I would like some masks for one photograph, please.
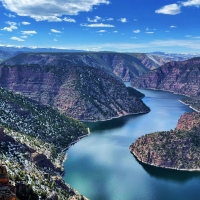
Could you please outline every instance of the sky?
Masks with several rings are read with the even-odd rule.
[[[106,51],[129,52],[152,52],[159,51],[175,53],[200,53],[200,0],[187,0],[183,1],[169,0],[75,0],[0,0],[0,46],[47,47],[84,50],[93,51]]]

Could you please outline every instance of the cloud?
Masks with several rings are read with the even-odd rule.
[[[51,32],[56,33],[62,33],[62,32],[55,29],[51,29]]]
[[[111,18],[108,18],[105,20],[109,21],[113,21],[115,19]]]
[[[94,28],[97,27],[101,27],[112,28],[116,26],[109,24],[97,23],[99,24],[80,24],[80,26],[90,27]]]
[[[99,5],[104,4],[108,5],[110,3],[109,0],[86,0],[82,1],[78,0],[56,0],[52,1],[46,0],[41,0],[27,1],[29,2],[22,0],[1,0],[2,3],[5,8],[15,13],[20,16],[27,16],[33,18],[37,21],[44,21],[46,20],[50,22],[57,22],[62,21],[61,16],[66,15],[78,15],[79,12],[87,12],[92,11],[94,6],[98,6]]]
[[[98,16],[94,16],[96,17],[93,19],[87,18],[88,23],[89,22],[96,23],[101,20],[102,20],[102,18]]]
[[[181,6],[177,4],[170,4],[165,6],[164,6],[161,8],[155,11],[155,13],[161,14],[176,15],[180,13],[181,13],[181,8],[180,10]]]
[[[153,34],[155,33],[151,31],[147,31],[149,32],[146,32],[146,34]]]
[[[21,36],[21,38],[28,38],[28,37],[24,35],[25,36]]]
[[[10,38],[11,40],[20,41],[25,41],[22,39],[14,36]]]
[[[0,29],[6,31],[11,32],[15,29],[18,29],[16,25],[18,24],[16,22],[6,21],[5,23],[9,25],[9,27],[5,27],[2,29]]]
[[[140,33],[140,30],[138,28],[137,30],[133,30],[134,33]]]
[[[177,27],[173,25],[171,26],[169,27],[171,28],[177,28]]]
[[[59,40],[55,39],[53,40],[56,42]]]
[[[4,13],[4,15],[11,18],[15,18],[16,16],[11,14],[11,13],[8,14]]]
[[[33,30],[31,31],[22,31],[20,32],[24,35],[28,35],[33,36],[35,34],[37,34],[37,32]]]
[[[118,33],[118,31],[113,31],[113,33]]]
[[[189,6],[193,6],[200,7],[200,0],[189,0],[185,2],[182,2],[182,5],[186,7]]]
[[[12,32],[13,30],[13,29],[9,27],[5,27],[2,29],[0,29],[5,31]]]
[[[120,22],[124,23],[128,22],[126,18],[120,18],[119,21],[122,21]]]
[[[102,33],[106,32],[106,30],[100,30],[96,32]]]
[[[29,22],[23,21],[22,24],[25,25],[30,25],[30,23]]]
[[[73,23],[77,22],[76,21],[75,19],[69,17],[65,17],[63,20],[63,21]]]

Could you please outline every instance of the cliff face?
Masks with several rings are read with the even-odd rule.
[[[138,78],[133,79],[131,83],[132,86],[139,88],[152,88],[157,89],[168,90],[173,92],[190,96],[195,96],[200,94],[200,58],[195,58],[187,61],[177,62],[171,62],[166,64],[160,68],[152,71]]]
[[[99,120],[104,120],[133,113],[145,113],[149,111],[149,108],[143,104],[141,100],[130,93],[122,82],[112,75],[110,75],[102,70],[91,67],[53,67],[33,65],[21,65],[19,66],[0,66],[0,86],[8,90],[20,93],[25,96],[42,103],[43,104],[52,106],[69,116],[81,120],[86,120],[90,121]]]
[[[138,139],[130,146],[130,150],[136,157],[140,161],[152,165],[159,167],[176,169],[183,170],[200,170],[200,139],[199,135],[200,125],[200,114],[196,113],[186,113],[180,118],[176,128],[174,131],[157,132],[157,133],[150,134],[143,136]]]

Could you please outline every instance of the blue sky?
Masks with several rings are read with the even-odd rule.
[[[6,0],[0,0],[0,45],[9,45],[31,47],[50,47],[99,51],[140,52],[146,52],[161,51],[179,53],[200,53],[200,0],[187,0],[183,1],[169,0],[99,0]]]

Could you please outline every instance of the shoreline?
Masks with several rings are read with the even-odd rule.
[[[87,120],[81,120],[77,119],[81,122],[92,123],[92,122],[96,123],[94,122],[103,122],[110,121],[114,119],[118,119],[119,118],[133,115],[146,114],[150,112],[151,110],[149,107],[150,110],[147,112],[141,112],[135,113],[131,113],[124,115],[113,117],[107,119],[101,120],[95,120],[91,121]]]
[[[64,164],[67,159],[67,152],[66,152],[71,146],[75,144],[83,138],[89,136],[90,134],[90,130],[91,129],[87,128],[88,133],[77,138],[78,139],[74,141],[69,144],[66,148],[62,149],[61,153],[59,154],[65,153],[64,160],[63,158],[62,164],[63,165],[61,165],[64,170],[63,171],[61,175],[63,177],[65,173]]]
[[[168,90],[161,89],[149,88],[137,88],[135,89],[148,90],[155,90],[168,92],[179,95],[185,96],[191,98],[191,97],[185,94],[178,93]],[[199,113],[200,113],[200,111],[196,109],[191,106],[189,105],[191,104],[187,104],[180,100],[177,100],[180,102],[185,105],[190,106],[188,107],[195,111]]]
[[[188,104],[180,100],[178,101],[185,105],[190,106],[188,107],[195,111],[199,113],[200,113],[200,111],[196,109],[191,106],[189,105],[191,104]]]
[[[141,161],[136,155],[134,151],[131,151],[130,146],[129,149],[130,151],[138,161],[144,164],[145,164],[159,168],[166,169],[176,170],[181,171],[189,171],[191,172],[196,171],[200,171],[200,167],[199,169],[182,169],[171,167],[167,167],[154,165],[146,162]],[[188,97],[192,98],[190,96],[183,94],[172,92],[174,91],[160,89],[148,88],[138,88],[136,89],[152,90],[164,91],[169,92],[175,94],[182,95]],[[181,103],[188,106],[190,108],[194,111],[200,113],[200,111],[196,109],[191,106],[189,105],[191,104],[186,104],[186,103],[180,100],[177,100]]]
[[[180,171],[185,171],[192,172],[197,171],[195,172],[200,172],[200,168],[198,169],[182,169],[170,167],[158,166],[145,162],[144,162],[139,159],[138,158],[135,153],[135,152],[130,150],[130,146],[129,149],[132,155],[133,153],[134,156],[137,160],[138,161],[143,164],[149,165],[155,167],[165,169],[175,170]]]

